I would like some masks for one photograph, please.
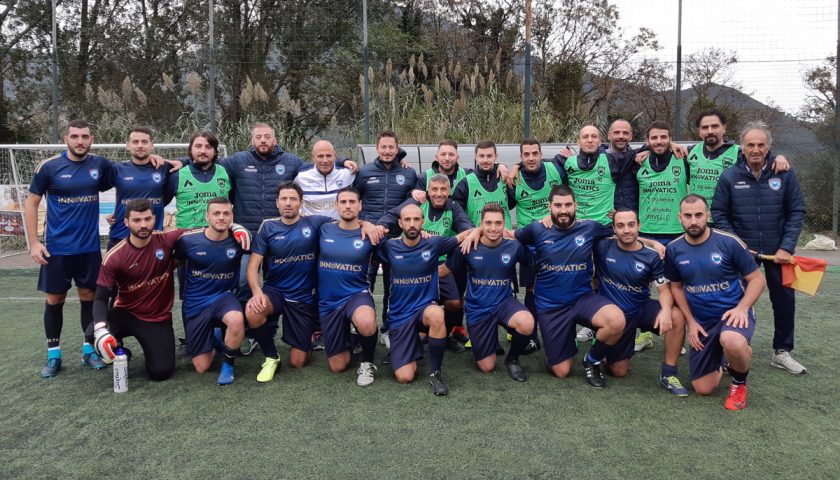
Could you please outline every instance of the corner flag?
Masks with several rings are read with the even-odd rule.
[[[814,296],[817,291],[825,273],[827,264],[826,260],[799,256],[793,256],[791,263],[782,265],[782,282],[784,286]],[[762,260],[773,260],[775,256],[769,255],[759,255]]]

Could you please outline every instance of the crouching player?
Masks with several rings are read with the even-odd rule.
[[[634,338],[637,327],[644,332],[652,332],[665,337],[664,361],[661,368],[660,383],[672,393],[681,397],[688,396],[688,391],[680,382],[677,376],[677,364],[685,337],[685,327],[684,318],[679,309],[673,306],[673,300],[667,280],[664,275],[664,264],[655,250],[642,244],[639,240],[639,230],[640,226],[636,212],[626,208],[619,208],[611,219],[615,236],[596,242],[594,255],[599,283],[599,293],[621,308],[625,314],[626,322],[623,335],[617,344],[606,349],[606,363],[611,373],[617,377],[627,376],[631,357],[634,353]],[[650,299],[650,283],[655,283],[658,293],[658,302]]]
[[[400,212],[399,224],[403,232],[403,237],[388,240],[379,245],[377,252],[380,261],[391,265],[391,292],[388,323],[391,351],[391,362],[397,382],[408,383],[414,380],[417,367],[417,360],[423,357],[423,349],[418,332],[428,328],[428,338],[431,373],[429,379],[434,395],[447,395],[449,390],[441,371],[447,336],[443,309],[434,302],[438,299],[438,258],[442,255],[452,253],[457,246],[473,229],[461,233],[454,237],[433,236],[421,239],[424,217],[421,208],[415,205],[406,205]]]
[[[351,358],[351,339],[350,324],[354,324],[359,336],[359,343],[362,348],[361,363],[357,371],[357,385],[367,386],[373,383],[375,371],[374,358],[377,336],[377,329],[375,307],[367,278],[368,268],[376,239],[363,238],[361,222],[358,217],[361,210],[361,200],[358,190],[352,187],[346,187],[338,191],[336,198],[336,208],[340,219],[338,223],[330,223],[320,226],[319,243],[318,283],[319,309],[321,331],[330,370],[334,372],[341,372],[348,368]]]
[[[182,310],[188,353],[197,372],[204,373],[209,369],[215,356],[217,346],[224,353],[217,384],[228,385],[234,381],[234,361],[239,351],[239,347],[244,337],[244,315],[241,306],[233,292],[238,284],[238,278],[243,250],[230,231],[233,219],[233,206],[227,197],[215,197],[208,202],[206,216],[208,227],[201,230],[186,233],[176,242],[175,257],[184,263],[185,283]],[[224,333],[222,345],[216,345],[214,330],[219,327]],[[246,229],[239,227],[234,234],[246,237],[245,243],[250,235]]]
[[[510,239],[503,239],[505,220],[503,207],[495,203],[489,203],[482,207],[480,225],[481,238],[476,248],[468,248],[470,253],[455,252],[448,260],[444,270],[446,274],[467,269],[467,290],[465,300],[466,318],[472,344],[472,351],[479,370],[486,373],[495,370],[496,352],[500,347],[498,340],[498,324],[513,331],[510,350],[504,362],[514,381],[523,382],[528,379],[519,361],[519,357],[528,343],[534,328],[534,318],[524,305],[516,300],[512,288],[516,273],[516,264],[523,261],[525,256],[524,248],[520,242]]]
[[[732,381],[725,407],[729,410],[740,410],[746,406],[747,388],[746,380],[750,369],[752,352],[750,342],[755,326],[755,317],[752,308],[764,289],[765,281],[744,243],[734,235],[707,227],[709,217],[707,201],[697,194],[689,194],[680,202],[680,220],[686,233],[669,244],[666,251],[665,268],[666,277],[671,281],[671,290],[677,305],[685,315],[688,328],[688,339],[692,348],[689,359],[693,389],[700,395],[710,395],[719,385],[722,375],[721,362],[724,354],[729,362]],[[746,286],[741,282],[746,279]]]

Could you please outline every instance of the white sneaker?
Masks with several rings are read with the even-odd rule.
[[[380,334],[379,338],[379,342],[383,345],[384,345],[386,349],[390,350],[390,342],[389,333],[390,332],[386,331]]]
[[[374,382],[375,378],[374,374],[377,368],[373,363],[367,362],[362,362],[359,367],[357,371],[357,385],[364,387],[370,385]]]
[[[652,348],[654,343],[653,337],[653,333],[649,332],[642,332],[638,334],[635,340],[634,347],[634,352],[640,352],[646,349]]]
[[[589,342],[595,338],[595,333],[593,330],[586,327],[582,327],[576,334],[576,338],[579,343],[584,343]]]
[[[771,366],[782,369],[794,374],[806,374],[807,372],[806,368],[794,359],[788,351],[782,350],[776,350],[771,357]]]

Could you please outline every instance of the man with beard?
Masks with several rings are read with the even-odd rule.
[[[448,260],[443,270],[443,275],[450,276],[450,272],[466,270],[468,286],[466,296],[467,325],[470,331],[473,356],[480,371],[487,373],[495,369],[496,353],[499,348],[497,325],[512,331],[512,343],[505,361],[509,374],[515,381],[523,382],[528,379],[519,361],[519,357],[524,351],[534,330],[534,318],[523,305],[516,300],[513,289],[517,263],[521,263],[525,258],[525,249],[518,241],[503,238],[505,228],[503,207],[494,203],[483,206],[480,230],[481,237],[477,247],[465,254],[457,250]]]
[[[116,191],[116,204],[114,213],[112,218],[116,220],[111,225],[107,249],[109,250],[118,242],[128,236],[128,231],[123,220],[125,202],[134,199],[145,198],[150,200],[157,222],[155,230],[163,230],[164,208],[170,201],[175,192],[166,190],[170,169],[164,166],[155,167],[151,160],[154,149],[152,129],[145,127],[134,127],[129,131],[128,140],[126,146],[131,156],[130,161],[114,164],[107,185],[114,187]]]
[[[440,142],[431,167],[425,171],[423,175],[419,175],[416,183],[414,187],[415,192],[419,191],[428,193],[430,179],[437,174],[442,174],[448,177],[453,189],[472,170],[467,168],[462,168],[459,163],[458,145],[456,141],[449,139],[445,139]],[[417,200],[422,200],[423,197]]]
[[[547,357],[546,364],[551,373],[560,378],[566,378],[570,374],[573,358],[577,352],[575,341],[575,323],[581,324],[596,331],[596,341],[583,360],[587,381],[593,387],[602,388],[607,385],[600,367],[608,346],[615,345],[621,338],[625,324],[624,314],[618,307],[593,291],[592,284],[593,267],[592,252],[595,244],[598,240],[612,235],[612,229],[595,221],[576,219],[577,204],[574,193],[567,185],[553,187],[549,195],[550,217],[547,224],[533,223],[508,234],[526,245],[534,245],[536,249],[536,267],[535,298],[537,309],[537,319],[542,335]],[[655,245],[654,241],[642,240],[644,244]]]
[[[737,234],[756,253],[773,256],[773,260],[762,260],[774,316],[773,354],[771,358],[771,365],[795,374],[807,374],[807,369],[790,355],[794,345],[795,307],[795,291],[783,285],[781,265],[791,261],[802,229],[806,212],[803,196],[794,171],[772,173],[768,167],[774,163],[771,151],[772,135],[767,125],[762,122],[748,123],[741,136],[743,154],[735,165],[722,173],[714,196],[713,213],[718,228]]]
[[[186,339],[187,351],[197,372],[204,373],[209,369],[218,349],[223,355],[217,383],[221,385],[231,384],[234,379],[234,361],[239,352],[239,347],[244,337],[244,317],[242,308],[234,293],[237,287],[240,261],[243,251],[230,231],[233,221],[233,207],[227,197],[215,197],[208,202],[206,216],[207,227],[201,230],[186,233],[178,239],[175,249],[175,257],[183,263],[182,267],[185,272],[185,281],[182,314]],[[214,331],[218,327],[224,332],[221,344],[215,344]],[[239,227],[244,235],[250,235],[246,229]]]
[[[750,342],[755,326],[755,316],[752,308],[765,287],[765,280],[744,243],[734,235],[708,227],[708,207],[704,197],[690,193],[680,203],[680,219],[686,234],[668,244],[665,260],[665,275],[671,282],[671,291],[677,305],[685,316],[688,327],[688,339],[691,346],[689,361],[693,388],[700,395],[709,395],[718,387],[722,376],[721,362],[724,356],[728,359],[732,381],[725,407],[729,410],[740,410],[746,406],[747,390],[747,377],[750,368],[752,353]]]
[[[685,335],[684,319],[679,309],[673,306],[673,300],[667,280],[664,275],[664,265],[656,251],[643,245],[638,239],[640,226],[637,214],[632,209],[618,208],[613,217],[612,226],[616,236],[601,240],[596,243],[594,256],[599,288],[599,293],[621,308],[625,315],[626,325],[620,341],[614,346],[607,349],[606,356],[607,367],[615,377],[624,377],[629,373],[630,360],[634,353],[634,338],[636,329],[661,335],[665,338],[665,351],[660,376],[660,384],[674,394],[681,397],[688,396],[688,391],[682,385],[677,376],[677,365]],[[658,302],[650,298],[650,283],[655,284],[658,292]]]
[[[474,226],[479,225],[481,213],[484,206],[489,203],[496,203],[503,206],[505,213],[506,228],[511,228],[510,209],[515,207],[515,201],[505,182],[499,179],[498,169],[500,168],[496,163],[498,157],[495,142],[488,140],[482,140],[476,144],[475,151],[476,170],[466,175],[464,179],[455,187],[452,196],[453,200],[461,206]]]
[[[414,381],[418,360],[424,355],[418,332],[427,329],[431,372],[429,379],[434,395],[448,395],[449,389],[442,375],[441,370],[447,335],[443,310],[435,302],[438,297],[438,258],[442,255],[451,253],[472,230],[462,232],[455,237],[432,236],[428,238],[421,238],[424,221],[423,211],[417,205],[406,205],[400,213],[399,225],[403,232],[403,237],[385,241],[376,249],[381,262],[390,264],[392,270],[391,285],[391,311],[388,318],[392,367],[397,381],[401,383],[408,383]]]
[[[189,143],[189,150],[190,162],[183,168],[169,176],[167,188],[169,192],[175,192],[177,214],[176,223],[178,228],[197,228],[206,226],[206,206],[208,201],[219,196],[228,197],[231,190],[231,183],[226,169],[216,163],[218,153],[219,141],[213,133],[208,131],[200,131],[193,134]]]
[[[420,207],[424,216],[423,231],[431,235],[451,237],[474,227],[460,206],[449,198],[450,186],[450,179],[443,174],[435,174],[430,179],[428,185],[429,200],[421,204],[411,197],[398,207],[391,210],[376,223],[397,235],[400,231],[398,220],[400,213],[405,206],[416,205]],[[455,328],[461,324],[462,296],[458,281],[453,274],[449,276],[439,276],[440,299],[445,311],[447,332],[451,332]],[[455,335],[450,335],[447,346],[451,351],[462,352],[466,350],[465,345],[457,340]],[[439,260],[442,265],[446,260],[446,255],[442,255]]]
[[[351,359],[351,342],[350,325],[354,325],[359,335],[359,343],[361,347],[361,363],[357,371],[357,386],[369,386],[374,382],[376,368],[373,362],[377,338],[377,331],[375,307],[367,278],[367,272],[374,246],[370,239],[363,239],[361,223],[358,218],[362,207],[360,194],[354,187],[345,187],[336,194],[337,211],[340,218],[338,223],[325,224],[320,227],[318,269],[318,304],[324,344],[330,370],[337,373],[347,369]]]
[[[101,261],[99,231],[99,192],[108,189],[106,179],[110,177],[113,166],[109,160],[89,153],[94,138],[89,124],[83,120],[73,120],[68,124],[64,138],[68,149],[57,156],[43,161],[36,167],[25,203],[24,219],[31,258],[40,266],[38,289],[46,294],[43,322],[47,340],[48,360],[41,372],[43,379],[58,375],[62,365],[60,339],[63,323],[63,307],[71,281],[75,282],[81,305],[81,326],[84,333],[93,319],[92,307]],[[94,369],[104,369],[105,365],[91,344],[92,338],[87,336],[83,345],[82,363]],[[38,239],[38,210],[43,195],[47,195],[47,207],[44,244]]]

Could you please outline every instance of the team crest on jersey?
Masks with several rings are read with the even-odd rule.
[[[160,183],[162,179],[162,176],[160,172],[155,172],[154,174],[153,172],[152,178],[155,183]]]
[[[635,262],[635,267],[636,271],[640,273],[644,271],[645,267],[641,262]]]
[[[585,242],[585,238],[582,236],[576,236],[574,240],[576,245],[579,247],[583,245]]]
[[[343,186],[343,180],[337,180],[336,182],[336,186],[340,188],[344,187]]]
[[[722,256],[721,254],[717,252],[713,252],[711,255],[711,260],[715,265],[719,265],[722,261]]]
[[[549,180],[549,185],[552,187],[558,186],[561,184],[556,180],[551,180],[550,182]]]
[[[305,227],[302,229],[302,233],[304,237],[309,238],[311,235],[311,230],[309,227]]]
[[[96,169],[90,169],[89,172],[90,176],[95,180],[99,178],[99,171]]]
[[[451,219],[447,217],[446,217],[442,219],[443,226],[445,229],[449,229],[451,224]]]
[[[285,172],[285,166],[281,164],[279,164],[275,166],[275,171],[277,175],[283,175]]]
[[[511,258],[512,257],[508,254],[504,254],[501,256],[501,260],[503,264],[507,264],[510,262]]]
[[[673,166],[675,167],[672,167],[672,174],[673,174],[675,178],[679,178],[681,172],[681,168],[677,166]]]
[[[401,175],[396,175],[396,177],[395,178],[398,185],[404,185],[405,183],[405,176],[400,174]]]
[[[361,249],[362,248],[364,243],[361,239],[356,239],[358,240],[354,240],[353,244],[354,248],[359,249]]]
[[[162,261],[164,258],[164,250],[159,248],[155,252],[155,257],[160,261]]]
[[[428,251],[428,250],[421,253],[422,258],[424,261],[428,261],[431,257],[431,251]]]
[[[769,186],[772,190],[777,191],[780,189],[781,185],[781,179],[777,178],[773,178],[769,179]]]
[[[597,170],[598,175],[600,176],[604,176],[605,172],[605,167],[601,166],[599,166]]]
[[[231,259],[235,257],[236,253],[236,249],[234,248],[228,248],[226,251],[227,257]]]
[[[217,179],[217,183],[219,187],[219,188],[224,189],[226,186],[226,180],[222,178],[218,178],[220,179]]]

